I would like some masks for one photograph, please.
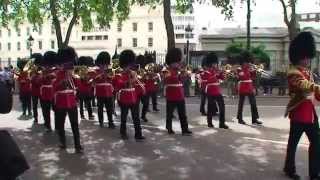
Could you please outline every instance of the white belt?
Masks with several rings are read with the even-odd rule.
[[[112,86],[112,84],[108,83],[97,83],[96,86]]]
[[[250,80],[241,80],[243,81],[239,81],[239,83],[252,83],[254,81]]]
[[[49,88],[53,87],[53,85],[42,85],[41,88],[46,88],[44,87]]]
[[[60,91],[56,92],[60,94],[61,93],[65,94],[63,93],[75,93],[75,91],[70,89],[68,89],[66,90],[65,90]]]
[[[181,84],[166,84],[165,87],[183,87],[183,85]]]
[[[123,89],[122,89],[118,92],[127,91],[135,91],[135,88],[125,88]]]

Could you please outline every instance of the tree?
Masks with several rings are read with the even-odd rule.
[[[225,15],[227,19],[233,18],[232,17],[233,13],[233,9],[232,2],[235,0],[195,0],[197,1],[191,0],[176,0],[176,10],[181,13],[184,13],[188,11],[193,9],[193,3],[200,3],[202,4],[209,3],[216,7],[221,8],[221,13]],[[165,25],[167,34],[167,48],[169,49],[175,47],[175,37],[171,14],[171,0],[163,0],[164,16]]]
[[[299,25],[297,19],[296,9],[296,5],[298,0],[279,0],[283,8],[284,20],[285,24],[287,25],[289,36],[290,41],[294,39],[294,38],[299,32]]]
[[[1,12],[0,21],[1,25],[6,27],[13,20],[16,27],[26,20],[31,23],[37,28],[41,26],[45,20],[51,20],[55,29],[58,46],[60,48],[64,47],[68,45],[72,30],[75,24],[82,23],[83,30],[87,31],[93,28],[93,17],[95,17],[97,22],[101,28],[104,27],[109,27],[111,21],[113,20],[114,16],[121,22],[128,17],[131,3],[129,0],[12,0],[10,1],[6,0],[4,1],[0,1],[0,14]],[[66,34],[64,38],[61,29],[61,24],[67,22],[68,22],[68,26]]]

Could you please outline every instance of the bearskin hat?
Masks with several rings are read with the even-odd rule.
[[[120,53],[119,61],[119,65],[121,68],[125,68],[129,66],[130,65],[135,64],[135,53],[131,50],[125,50]]]
[[[108,52],[104,51],[103,51],[99,53],[96,59],[95,64],[99,66],[100,65],[109,65],[111,60],[110,54]]]
[[[316,53],[316,48],[315,41],[313,37],[311,32],[300,32],[291,42],[289,48],[289,56],[290,62],[294,65],[299,64],[300,60],[307,58],[311,59],[315,57]]]
[[[147,53],[145,55],[145,64],[153,63],[157,62],[156,61],[154,57],[153,54]]]
[[[95,65],[94,60],[91,56],[87,56],[86,59],[87,57],[87,66],[93,67]]]
[[[87,66],[88,62],[87,64],[87,57],[85,56],[81,56],[78,58],[77,65],[82,66]]]
[[[182,58],[182,53],[180,49],[178,48],[173,48],[169,49],[166,55],[165,59],[165,63],[168,65],[179,62],[181,62]]]
[[[239,62],[241,65],[245,63],[252,63],[252,57],[249,51],[245,50],[240,54],[240,55],[238,59],[239,59]]]
[[[48,51],[44,53],[43,58],[42,65],[45,66],[52,66],[58,62],[56,62],[57,60],[57,53],[53,51]]]
[[[42,63],[43,57],[41,53],[33,53],[31,56],[32,59],[34,59],[34,64],[37,65],[41,65]]]
[[[72,66],[76,63],[77,59],[77,54],[74,48],[70,47],[66,47],[66,48],[59,49],[58,52],[57,57],[58,55],[58,64],[60,64],[68,66]]]
[[[146,60],[144,55],[138,55],[136,58],[136,62],[142,69],[146,64]]]
[[[211,53],[208,53],[204,59],[205,59],[205,66],[211,66],[213,64],[218,64],[218,59],[217,55],[213,52],[209,52]]]
[[[19,70],[23,70],[24,66],[27,64],[28,60],[29,59],[18,59],[17,62],[17,66]]]

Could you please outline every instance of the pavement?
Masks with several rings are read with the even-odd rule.
[[[226,120],[231,129],[229,130],[215,128],[211,129],[206,126],[206,118],[199,113],[199,97],[192,97],[187,99],[187,111],[190,128],[193,132],[192,137],[182,136],[178,120],[174,120],[173,125],[176,135],[167,135],[165,128],[165,103],[163,99],[159,99],[159,107],[161,111],[157,113],[152,112],[148,114],[149,122],[143,124],[143,133],[147,139],[143,142],[135,142],[132,123],[129,119],[129,140],[125,141],[120,139],[119,130],[119,117],[115,117],[117,129],[99,128],[97,118],[93,120],[81,120],[80,125],[81,140],[84,147],[84,154],[74,154],[72,133],[68,122],[67,124],[67,137],[68,147],[67,151],[62,151],[57,147],[58,139],[55,133],[45,133],[42,117],[40,119],[40,125],[34,125],[32,120],[18,120],[21,110],[16,97],[13,111],[9,114],[1,115],[0,122],[0,128],[9,130],[19,145],[26,157],[31,167],[22,177],[23,180],[58,180],[62,179],[73,180],[194,180],[287,180],[282,171],[288,135],[289,121],[283,115],[288,98],[271,97],[267,98],[257,98],[258,109],[261,119],[264,123],[263,127],[250,125],[250,106],[245,106],[244,113],[244,119],[249,125],[239,125],[234,119],[237,108],[237,99],[225,98],[226,108]],[[304,179],[308,179],[308,142],[305,135],[300,142],[296,157],[297,171]],[[214,122],[216,128],[218,125],[217,116]]]

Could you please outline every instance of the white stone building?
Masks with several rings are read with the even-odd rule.
[[[156,51],[158,55],[157,61],[163,61],[165,52],[166,52],[167,40],[165,26],[163,18],[163,10],[162,5],[154,9],[147,7],[141,7],[135,6],[132,9],[128,19],[120,25],[117,21],[112,22],[110,28],[99,28],[98,24],[89,32],[82,31],[81,25],[75,26],[72,32],[69,45],[74,47],[77,51],[79,56],[84,55],[95,57],[101,51],[108,51],[112,56],[117,45],[118,52],[125,49],[132,49],[138,54],[142,54],[146,51]],[[57,43],[54,29],[50,21],[46,21],[39,29],[35,29],[28,23],[21,24],[18,29],[17,29],[12,26],[0,29],[0,62],[5,66],[9,64],[15,65],[18,58],[28,57],[30,55],[30,51],[27,40],[31,34],[34,39],[34,43],[32,47],[33,52],[38,52],[43,53],[49,50],[57,51]],[[186,45],[185,27],[189,24],[193,27],[195,27],[195,19],[192,12],[185,15],[180,15],[173,11],[172,13],[172,17],[174,25],[177,43],[177,46],[182,48]],[[194,49],[197,38],[193,34],[190,42],[191,49]],[[62,24],[62,29],[63,37],[66,33],[67,29],[67,24]]]

